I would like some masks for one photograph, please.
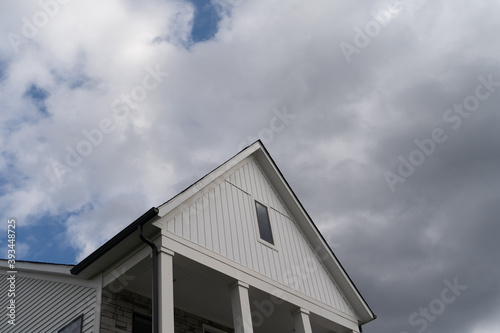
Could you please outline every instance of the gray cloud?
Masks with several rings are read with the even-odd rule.
[[[66,228],[67,238],[82,258],[151,206],[162,203],[238,151],[238,147],[268,127],[277,110],[285,110],[296,116],[265,145],[379,318],[365,327],[364,332],[417,332],[418,326],[411,326],[408,317],[440,296],[446,279],[467,285],[467,289],[434,320],[424,331],[481,333],[498,329],[499,292],[498,243],[499,223],[499,124],[500,86],[454,129],[442,118],[446,111],[475,92],[480,76],[500,81],[498,2],[436,1],[400,2],[399,10],[391,12],[390,20],[348,63],[339,45],[344,42],[355,46],[356,28],[364,30],[375,14],[391,8],[390,1],[347,2],[315,1],[217,1],[222,18],[214,39],[185,48],[193,19],[193,7],[187,3],[153,1],[143,5],[119,0],[102,3],[72,1],[15,52],[8,38],[0,39],[0,69],[1,140],[0,171],[2,178],[0,208],[8,215],[16,214],[18,219],[35,225],[43,216],[77,212],[60,223]],[[384,176],[387,171],[397,174],[400,155],[407,159],[418,148],[414,141],[427,139],[440,127],[448,137],[392,192]],[[86,132],[97,128],[104,117],[114,126],[78,165],[58,177],[53,163],[66,164],[68,146],[76,151]],[[112,109],[113,102],[142,85],[149,66],[170,73],[135,108]],[[23,16],[30,18],[40,9],[37,1],[9,5],[0,15],[3,36],[21,33]],[[51,117],[44,117],[24,94],[31,85],[48,91],[43,103]]]

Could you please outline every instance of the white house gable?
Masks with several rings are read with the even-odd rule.
[[[172,217],[167,220],[167,231],[199,245],[224,257],[270,278],[299,292],[351,316],[356,316],[340,292],[309,243],[301,232],[255,160],[250,156],[210,184]],[[270,244],[260,238],[255,200],[267,206],[274,244]]]

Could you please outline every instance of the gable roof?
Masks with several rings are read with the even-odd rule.
[[[171,199],[158,207],[159,213],[160,218],[177,208],[194,195],[201,191],[216,179],[223,175],[233,167],[248,157],[252,155],[255,159],[277,192],[290,213],[294,218],[301,228],[308,240],[313,244],[319,243],[328,254],[327,256],[322,255],[323,264],[327,267],[333,278],[346,297],[356,313],[360,316],[362,325],[376,318],[376,317],[339,261],[291,188],[267,150],[260,140],[245,148],[229,160]]]
[[[157,220],[183,205],[187,200],[204,189],[210,184],[246,158],[253,156],[287,208],[289,212],[300,227],[306,238],[313,244],[318,244],[328,254],[320,256],[323,264],[328,270],[332,277],[359,317],[361,325],[375,319],[376,317],[339,261],[298,199],[274,161],[260,140],[258,140],[245,148],[224,163],[178,194],[157,208],[152,208],[110,240],[95,251],[72,269],[71,273],[77,275],[86,275],[91,276],[105,266],[107,261],[123,253],[121,249],[128,248],[131,244],[139,241],[137,236],[132,236],[137,229],[137,225],[151,225],[151,221]],[[155,230],[150,229],[149,234]]]

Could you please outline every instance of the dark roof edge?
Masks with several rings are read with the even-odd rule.
[[[373,318],[372,320],[362,322],[361,325],[363,325],[377,318],[376,314],[372,310],[358,289],[337,257],[312,219],[302,204],[277,165],[260,139],[255,142],[260,142],[261,145],[266,154],[278,172],[288,188],[315,229],[323,241],[326,245],[331,254],[335,259],[346,276],[354,287],[356,291],[368,309],[371,313]]]
[[[84,259],[70,270],[72,275],[77,275],[80,273],[94,262],[111,249],[130,235],[137,230],[137,226],[140,224],[142,225],[158,215],[158,209],[155,207],[153,207],[147,211],[124,229],[113,237]]]

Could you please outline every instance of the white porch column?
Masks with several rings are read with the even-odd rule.
[[[240,281],[239,281],[230,287],[231,295],[233,322],[235,330],[235,333],[253,333],[252,321],[250,305],[248,290],[249,289],[249,285]]]
[[[163,247],[162,247],[159,253],[159,330],[160,333],[174,333],[174,311],[173,266],[173,260],[174,252]]]
[[[312,333],[312,330],[309,317],[310,312],[302,308],[301,308],[296,311],[295,310],[292,314],[294,320],[294,324],[295,332],[298,333]]]

